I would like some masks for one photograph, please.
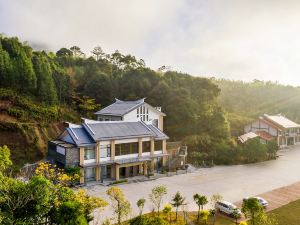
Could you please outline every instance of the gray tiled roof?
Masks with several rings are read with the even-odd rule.
[[[142,99],[134,101],[123,101],[116,99],[116,102],[106,107],[95,113],[96,114],[103,115],[107,115],[122,116],[127,113],[136,108],[144,104],[144,99]]]
[[[130,122],[108,121],[110,122],[105,122],[89,123],[91,124],[84,123],[83,125],[85,129],[95,141],[98,140],[124,139],[130,138],[143,137],[152,137],[156,135],[152,132],[152,131],[147,125],[142,122]]]
[[[155,135],[155,139],[158,140],[169,139],[169,137],[159,129],[156,127],[152,125],[147,125],[151,130],[154,134]]]
[[[141,121],[137,122],[112,121],[111,121],[92,121],[84,123],[81,125],[65,128],[71,138],[73,144],[77,146],[82,146],[95,145],[96,141],[128,139],[133,138],[152,137],[156,140],[161,140],[168,139],[168,136],[161,131],[157,128],[152,125],[148,125]],[[65,142],[71,142],[67,141],[64,139]]]
[[[78,128],[66,128],[66,129],[78,147],[79,146],[90,145],[95,144],[95,143],[83,126]]]

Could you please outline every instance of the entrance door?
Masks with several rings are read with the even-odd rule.
[[[119,175],[121,178],[125,178],[126,176],[126,167],[121,167],[119,170]]]
[[[104,179],[111,178],[111,166],[109,165],[104,165],[106,166],[102,166],[101,169],[101,179]]]

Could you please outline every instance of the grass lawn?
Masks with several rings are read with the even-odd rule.
[[[288,204],[278,208],[270,212],[269,214],[273,214],[277,220],[279,225],[299,225],[300,223],[300,200],[297,200]]]

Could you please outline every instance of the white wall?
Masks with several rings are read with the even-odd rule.
[[[245,127],[244,131],[246,132],[244,133],[247,133],[251,131],[253,132],[260,131],[265,131],[269,133],[269,134],[273,136],[277,136],[278,135],[277,133],[277,129],[276,129],[271,126],[267,124],[262,121],[257,120],[257,121],[254,122],[246,126]]]
[[[160,113],[156,110],[149,106],[149,104],[145,103],[140,107],[145,107],[145,110],[149,109],[148,110],[148,122],[147,120],[143,121],[147,124],[152,124],[152,121],[156,119],[158,120],[158,125],[160,122]],[[137,114],[137,109],[135,109],[130,112],[124,115],[123,117],[123,121],[134,122],[139,121],[141,120],[140,116],[138,119]]]

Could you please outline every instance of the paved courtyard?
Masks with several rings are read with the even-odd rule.
[[[168,194],[165,198],[165,203],[169,202],[174,194],[178,191],[185,196],[188,203],[187,210],[192,211],[196,210],[197,208],[192,199],[193,194],[197,193],[209,196],[218,193],[222,195],[226,201],[239,202],[243,197],[252,196],[268,192],[275,189],[293,184],[300,181],[300,146],[279,151],[280,157],[276,160],[255,164],[231,166],[217,166],[213,168],[199,169],[192,173],[162,178],[153,181],[149,181],[138,183],[125,184],[119,186],[124,192],[127,198],[132,203],[134,214],[137,213],[136,201],[142,197],[148,198],[149,193],[154,186],[161,185],[166,185],[168,188]],[[102,197],[107,199],[105,192],[109,188],[98,185],[97,186],[87,187],[89,194]],[[104,212],[101,212],[101,220],[105,217],[111,217],[111,208],[107,208]],[[152,208],[149,200],[145,207],[145,211],[150,211]],[[264,196],[272,202],[276,197],[276,192],[271,200],[272,194]],[[299,192],[300,185],[294,185],[297,192]],[[294,199],[296,196],[291,197],[285,196],[286,199]],[[290,188],[286,195],[293,192]],[[280,204],[281,199],[278,199],[277,204]],[[282,195],[282,191],[277,194]],[[95,215],[96,220],[99,215]]]

